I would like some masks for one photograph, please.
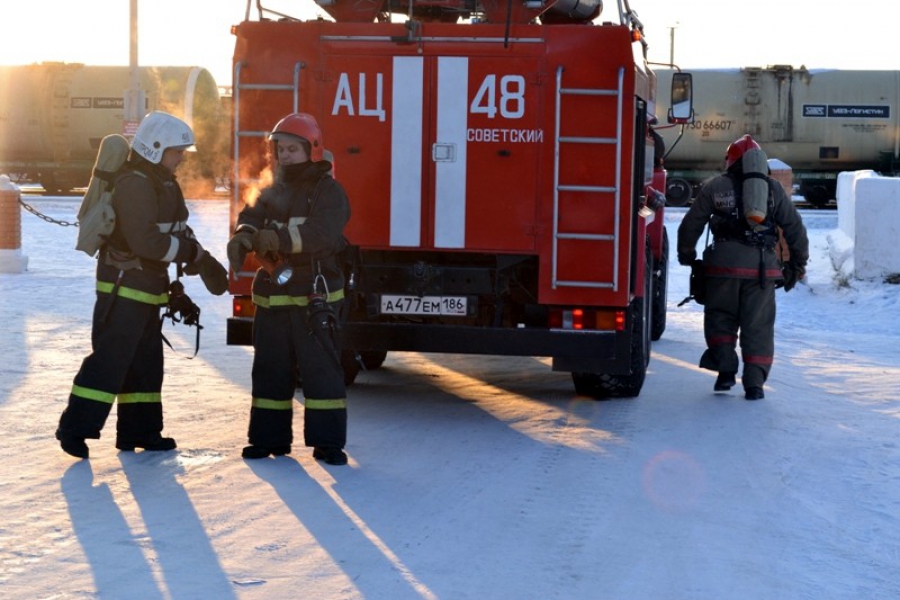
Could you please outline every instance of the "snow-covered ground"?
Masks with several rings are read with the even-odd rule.
[[[249,410],[250,350],[223,343],[229,297],[212,297],[192,278],[187,290],[204,312],[200,354],[191,361],[194,329],[167,324],[164,331],[180,353],[166,351],[165,430],[179,441],[179,450],[168,453],[120,453],[114,449],[115,410],[86,462],[62,453],[52,436],[74,375],[89,347],[93,260],[74,250],[75,228],[55,225],[23,212],[23,253],[29,260],[27,273],[0,275],[0,537],[0,598],[255,599],[269,598],[620,599],[900,599],[900,287],[879,282],[836,283],[826,244],[837,223],[835,212],[805,212],[813,246],[808,285],[779,296],[776,360],[763,402],[745,402],[741,392],[713,395],[713,374],[695,367],[703,348],[701,306],[675,306],[686,294],[687,270],[672,262],[667,333],[655,345],[646,385],[637,399],[597,402],[574,396],[569,375],[551,372],[545,359],[391,354],[383,369],[362,374],[350,392],[349,467],[325,467],[298,445],[291,456],[255,461],[241,460]],[[204,244],[224,260],[228,203],[219,200],[191,202],[193,225]],[[56,219],[75,221],[77,199],[25,197],[39,210]],[[672,241],[684,210],[669,210],[666,222]],[[302,431],[302,410],[295,411],[295,433]]]

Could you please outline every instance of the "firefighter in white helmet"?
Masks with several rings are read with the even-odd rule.
[[[97,297],[93,312],[92,335],[92,353],[86,357],[74,379],[67,406],[61,416],[56,436],[65,452],[80,458],[88,458],[89,450],[84,439],[98,439],[114,402],[118,402],[116,447],[121,450],[165,451],[177,447],[174,439],[162,436],[163,424],[161,393],[164,366],[160,311],[169,301],[170,285],[169,264],[176,263],[179,274],[199,274],[209,291],[220,296],[227,290],[227,271],[197,240],[187,222],[189,215],[181,189],[174,174],[186,151],[194,148],[195,138],[191,129],[184,121],[164,112],[153,112],[145,117],[135,134],[127,161],[115,176],[112,203],[116,216],[115,229],[99,252],[96,273]]]
[[[745,135],[727,147],[725,163],[726,173],[705,183],[679,227],[677,247],[679,264],[692,265],[696,258],[696,245],[708,224],[713,241],[704,251],[702,261],[693,267],[702,269],[705,278],[704,327],[707,349],[701,357],[699,367],[719,373],[713,389],[723,393],[735,385],[739,364],[736,348],[739,340],[743,365],[742,383],[747,401],[764,399],[764,387],[774,359],[774,328],[776,313],[775,289],[782,285],[787,292],[803,277],[809,254],[809,242],[801,217],[779,183],[768,177],[764,154],[752,136]],[[750,201],[745,196],[754,189],[749,184],[760,182],[760,216],[750,219],[747,214]],[[775,250],[781,234],[789,250],[789,260],[782,262]],[[760,162],[751,170],[744,166],[751,156]]]
[[[239,271],[249,250],[274,262],[284,262],[290,270],[258,269],[251,288],[256,309],[253,328],[252,400],[249,429],[249,444],[241,454],[249,459],[290,454],[293,440],[292,415],[297,373],[299,369],[304,397],[304,441],[317,459],[333,465],[347,464],[345,447],[347,422],[346,393],[335,330],[337,315],[344,296],[344,277],[340,255],[346,244],[343,231],[350,217],[349,201],[341,185],[330,176],[331,163],[325,160],[322,133],[315,119],[307,113],[293,113],[278,121],[269,137],[276,164],[275,182],[239,213],[233,238],[228,242],[228,257],[233,270]]]

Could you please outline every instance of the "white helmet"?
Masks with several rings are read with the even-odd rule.
[[[178,148],[190,151],[194,150],[195,138],[193,132],[188,124],[182,120],[170,114],[159,111],[155,111],[148,114],[139,125],[132,142],[132,149],[139,155],[154,164],[159,164],[166,149],[171,148]]]

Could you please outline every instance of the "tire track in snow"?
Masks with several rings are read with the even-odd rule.
[[[601,546],[605,541],[591,536],[595,529],[595,521],[605,518],[610,495],[617,485],[612,482],[604,463],[615,458],[611,455],[633,428],[634,407],[631,400],[599,401],[579,399],[570,403],[565,418],[558,421],[556,433],[561,439],[600,437],[604,443],[586,449],[558,443],[544,444],[527,477],[527,489],[515,508],[517,535],[525,539],[538,539],[525,558],[531,566],[526,571],[537,575],[533,584],[539,581],[541,598],[571,598],[574,590],[590,590],[596,587],[595,575],[590,565],[610,550]],[[571,480],[572,462],[578,463],[576,470],[583,475],[581,485],[573,486]],[[536,592],[532,586],[522,586],[523,597]],[[585,436],[592,429],[595,435]],[[548,514],[555,515],[552,519],[547,519]]]

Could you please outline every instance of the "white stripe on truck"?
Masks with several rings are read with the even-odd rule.
[[[423,117],[423,59],[419,57],[393,57],[392,113],[391,118],[391,173],[390,246],[421,246],[422,165]]]
[[[435,246],[439,248],[465,248],[466,139],[468,106],[468,59],[461,57],[438,57],[437,144],[453,149],[455,155],[452,160],[443,160],[436,162],[435,203]]]

